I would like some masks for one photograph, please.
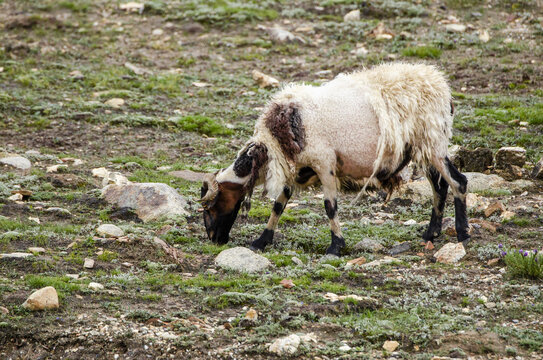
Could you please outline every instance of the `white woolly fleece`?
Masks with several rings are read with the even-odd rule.
[[[372,180],[376,173],[383,169],[394,171],[402,161],[406,144],[412,147],[412,161],[425,168],[434,159],[443,159],[447,154],[448,143],[452,133],[451,96],[449,87],[443,74],[434,67],[422,64],[391,63],[377,66],[369,70],[339,75],[333,80],[319,87],[295,84],[289,84],[272,98],[270,104],[296,104],[300,112],[305,134],[305,147],[294,163],[285,157],[279,144],[265,124],[265,114],[260,117],[255,126],[255,133],[249,141],[267,145],[269,161],[264,180],[266,189],[270,197],[277,198],[286,184],[293,184],[297,170],[305,166],[311,166],[321,178],[333,171],[339,180],[344,177],[357,180],[364,179]]]

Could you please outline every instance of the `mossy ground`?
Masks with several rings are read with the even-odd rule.
[[[269,358],[266,344],[285,334],[315,332],[319,343],[301,346],[295,358],[386,358],[381,346],[386,339],[400,342],[398,357],[428,359],[434,356],[492,358],[543,353],[543,297],[540,281],[513,278],[499,271],[505,264],[489,267],[487,261],[498,256],[497,243],[510,247],[540,248],[543,238],[541,183],[524,195],[499,189],[482,194],[519,209],[515,219],[504,222],[497,233],[479,230],[459,267],[435,264],[419,244],[423,225],[403,226],[400,221],[429,219],[431,203],[393,201],[387,205],[369,197],[356,206],[349,205],[352,195],[342,197],[338,206],[347,244],[345,257],[321,262],[330,235],[321,200],[308,191],[295,196],[298,206],[284,211],[274,245],[264,253],[275,267],[260,275],[239,274],[214,268],[214,255],[231,246],[245,246],[262,231],[273,204],[256,194],[249,217],[238,221],[227,246],[208,243],[198,209],[199,185],[167,174],[171,170],[213,171],[228,165],[253,130],[254,121],[274,90],[260,89],[250,76],[254,68],[287,82],[296,81],[318,84],[341,72],[367,67],[392,59],[429,62],[445,71],[453,88],[456,113],[453,143],[471,148],[485,146],[495,150],[504,145],[525,146],[531,164],[543,156],[543,33],[542,14],[533,1],[448,0],[443,2],[360,1],[146,1],[143,13],[120,11],[117,1],[0,1],[0,148],[10,152],[41,151],[30,157],[34,168],[26,174],[0,169],[0,252],[11,252],[41,245],[47,251],[28,260],[0,260],[0,304],[9,310],[9,315],[0,315],[0,357],[111,358],[165,357],[190,358]],[[99,197],[100,181],[92,177],[90,169],[103,166],[117,170],[138,182],[165,182],[188,199],[190,217],[144,224],[122,217]],[[409,241],[412,249],[398,256],[398,262],[370,270],[343,270],[347,259],[363,256],[372,261],[384,255],[357,252],[353,246],[365,236],[380,241],[387,249],[399,242]],[[56,312],[30,313],[20,306],[34,289],[50,285],[59,291],[61,306]],[[314,30],[297,32],[307,43],[274,44],[258,24],[270,27],[277,23],[291,30],[310,24]],[[129,243],[98,238],[95,231],[100,222],[115,223],[126,232]],[[156,235],[188,254],[182,264],[177,264],[151,241]],[[447,33],[441,21],[451,15],[475,28],[464,33]],[[85,163],[51,175],[44,170],[65,157],[81,158]],[[376,303],[350,300],[333,304],[322,296],[328,292],[372,297]],[[366,36],[381,21],[396,34],[408,32],[389,41]],[[32,191],[30,199],[19,205],[5,199],[16,185]],[[112,337],[105,336],[103,321],[130,325]],[[149,328],[173,332],[175,339],[150,338],[143,335]],[[372,219],[378,211],[394,214],[383,224],[366,224],[361,217]],[[345,23],[342,15],[355,8],[362,9],[361,21]],[[249,306],[260,312],[256,323],[243,320]],[[364,58],[351,54],[360,42],[370,51]],[[486,44],[478,39],[477,30],[488,29],[491,38]],[[126,101],[119,109],[105,104],[113,97]],[[292,279],[296,287],[287,290],[279,284],[283,278]],[[93,291],[88,288],[90,281],[104,284],[105,291]],[[71,215],[43,210],[52,206],[66,208]],[[82,268],[85,257],[97,261],[92,270]],[[353,349],[347,352],[339,350],[344,341]],[[453,238],[443,234],[437,247]],[[134,64],[143,71],[135,72],[124,64]],[[446,215],[454,216],[450,203]]]

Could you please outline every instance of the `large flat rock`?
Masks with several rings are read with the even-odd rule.
[[[185,209],[187,205],[185,199],[176,192],[176,190],[165,184],[161,183],[130,183],[132,184],[118,185],[114,184],[106,186],[102,191],[103,198],[109,203],[121,208],[129,208],[133,209],[140,219],[146,222],[160,219],[166,217],[182,215],[189,215]]]

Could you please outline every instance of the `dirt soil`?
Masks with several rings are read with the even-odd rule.
[[[268,350],[272,341],[290,335],[313,335],[285,357],[304,359],[449,359],[543,359],[543,277],[514,273],[501,252],[533,251],[543,249],[543,180],[532,178],[532,171],[543,154],[543,11],[539,0],[353,1],[144,1],[142,9],[123,10],[120,3],[102,0],[39,1],[0,0],[0,157],[17,153],[33,162],[29,170],[0,167],[0,253],[30,252],[29,247],[44,248],[25,259],[0,257],[0,359],[265,359],[282,357]],[[355,194],[344,194],[339,201],[339,215],[347,246],[341,259],[323,256],[330,236],[319,187],[296,194],[282,217],[273,245],[262,253],[273,265],[260,274],[237,273],[216,267],[215,256],[227,248],[247,245],[261,234],[273,205],[258,189],[248,217],[239,218],[225,247],[208,242],[198,201],[201,184],[169,174],[177,169],[208,173],[229,165],[253,131],[253,124],[276,88],[260,88],[250,73],[254,69],[277,78],[282,84],[295,81],[318,85],[339,74],[390,61],[421,62],[435,65],[447,75],[453,92],[456,115],[451,145],[490,148],[494,154],[503,146],[520,146],[526,149],[526,164],[501,171],[490,165],[484,175],[499,174],[508,180],[501,185],[480,190],[468,210],[473,236],[460,263],[452,265],[438,263],[432,255],[447,242],[455,242],[452,198],[448,200],[444,230],[431,250],[425,249],[420,239],[430,217],[432,199],[403,192],[386,205],[381,195],[371,194],[352,206]],[[168,183],[187,200],[188,216],[143,223],[132,210],[115,208],[101,198],[102,180],[91,173],[100,166],[121,173],[131,181]],[[59,309],[32,312],[21,306],[33,291],[53,285],[61,298]],[[410,244],[392,263],[375,267],[350,266],[347,261],[364,256],[367,262],[384,258],[397,244]],[[121,238],[105,238],[95,231],[101,223],[116,224],[126,233]],[[285,43],[272,39],[269,29],[277,25],[291,32],[297,39]],[[485,206],[497,200],[511,215],[484,215]],[[365,238],[381,245],[382,249],[374,252],[356,245]],[[178,260],[155,241],[158,236],[182,256]],[[325,293],[362,297],[330,302]],[[344,15],[358,8],[361,19],[345,22]],[[8,199],[22,188],[32,193],[21,200]],[[386,340],[400,343],[391,353],[382,347]],[[296,286],[287,290],[279,282],[290,278]],[[82,266],[87,257],[96,261],[91,269]],[[100,291],[89,288],[91,281],[104,285]],[[67,165],[54,172],[46,170],[53,165]],[[386,32],[374,36],[382,21]],[[450,24],[465,25],[461,30],[450,30]],[[249,319],[250,309],[256,310],[258,319]]]

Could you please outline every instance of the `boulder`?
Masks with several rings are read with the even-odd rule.
[[[0,154],[0,164],[21,170],[27,170],[31,168],[31,163],[27,158],[17,155],[11,155],[1,156]]]
[[[133,184],[119,185],[112,184],[105,187],[102,191],[102,196],[108,203],[113,204],[120,208],[130,208],[134,209],[139,218],[145,222],[159,219],[165,217],[183,215],[189,215],[185,208],[187,205],[185,199],[178,194],[174,189],[167,185],[162,183],[131,183]]]
[[[434,256],[438,262],[449,264],[453,264],[458,262],[462,258],[467,254],[462,243],[460,242],[458,243],[448,243],[443,246],[439,251],[434,254]]]
[[[262,271],[271,265],[271,263],[267,258],[255,253],[249,249],[244,247],[234,247],[236,248],[226,249],[220,253],[215,260],[215,264],[221,268],[251,273]]]
[[[510,166],[513,165],[521,167],[525,164],[526,160],[526,149],[519,147],[501,147],[497,152],[495,157],[496,163],[496,168],[501,169],[506,169]]]
[[[23,303],[23,307],[33,311],[37,310],[54,309],[59,307],[59,301],[57,292],[55,288],[51,286],[47,286],[32,293],[27,300]]]
[[[461,171],[476,172],[483,172],[488,169],[492,165],[493,161],[493,154],[491,150],[487,148],[477,148],[473,150],[470,150],[463,147],[458,147],[460,148],[455,148],[454,155],[452,160],[454,165]]]

